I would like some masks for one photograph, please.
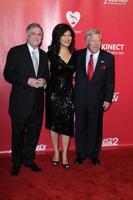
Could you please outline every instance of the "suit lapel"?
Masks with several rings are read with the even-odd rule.
[[[42,53],[40,49],[39,50],[39,61],[38,74],[38,76],[41,69],[42,63]]]
[[[33,75],[36,76],[35,73],[33,64],[31,56],[27,45],[26,43],[24,46],[24,52],[23,50],[24,54],[24,58],[26,62],[28,67],[30,68],[31,73],[32,77]]]
[[[101,49],[100,51],[96,65],[94,73],[93,77],[94,76],[98,73],[98,72],[101,66],[101,64],[104,59],[103,58],[103,54]]]

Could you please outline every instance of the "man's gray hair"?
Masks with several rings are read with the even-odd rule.
[[[88,45],[90,41],[92,35],[96,34],[102,36],[100,30],[96,29],[91,29],[87,31],[86,34],[86,41]]]
[[[40,29],[43,35],[43,30],[41,26],[37,23],[32,23],[28,25],[26,29],[26,33],[28,37],[31,33],[32,29],[36,28],[40,28]]]

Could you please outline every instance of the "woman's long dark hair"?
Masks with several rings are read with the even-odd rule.
[[[75,34],[71,27],[67,24],[63,23],[59,24],[57,24],[54,28],[52,34],[52,41],[50,46],[48,46],[48,51],[49,51],[57,55],[59,54],[60,48],[60,39],[66,31],[70,31],[72,37],[72,41],[69,47],[68,48],[71,54],[72,53],[73,53],[75,49]]]

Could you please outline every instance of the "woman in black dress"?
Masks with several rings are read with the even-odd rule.
[[[49,47],[48,54],[50,65],[50,80],[47,87],[46,96],[46,128],[50,130],[51,138],[54,150],[54,154],[52,160],[52,165],[57,166],[59,162],[59,134],[62,138],[62,164],[65,169],[70,167],[68,162],[67,153],[70,140],[70,137],[73,137],[74,133],[74,105],[73,100],[74,102],[73,93],[73,75],[75,71],[75,60],[74,56],[75,42],[75,36],[74,32],[71,27],[67,24],[62,23],[55,26],[52,33],[52,41]]]

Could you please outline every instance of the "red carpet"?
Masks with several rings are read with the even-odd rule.
[[[37,164],[42,168],[42,172],[38,173],[35,173],[26,168],[22,167],[20,173],[20,175],[16,177],[12,177],[9,172],[11,166],[11,162],[9,158],[0,158],[0,200],[133,200],[133,148],[131,149],[102,150],[101,155],[101,166],[96,167],[91,164],[90,160],[86,160],[81,166],[74,165],[73,162],[75,156],[74,152],[70,152],[69,155],[71,167],[69,170],[64,170],[61,164],[57,167],[53,167],[50,162],[51,158],[51,153],[47,153],[46,155],[38,155],[36,161]]]

